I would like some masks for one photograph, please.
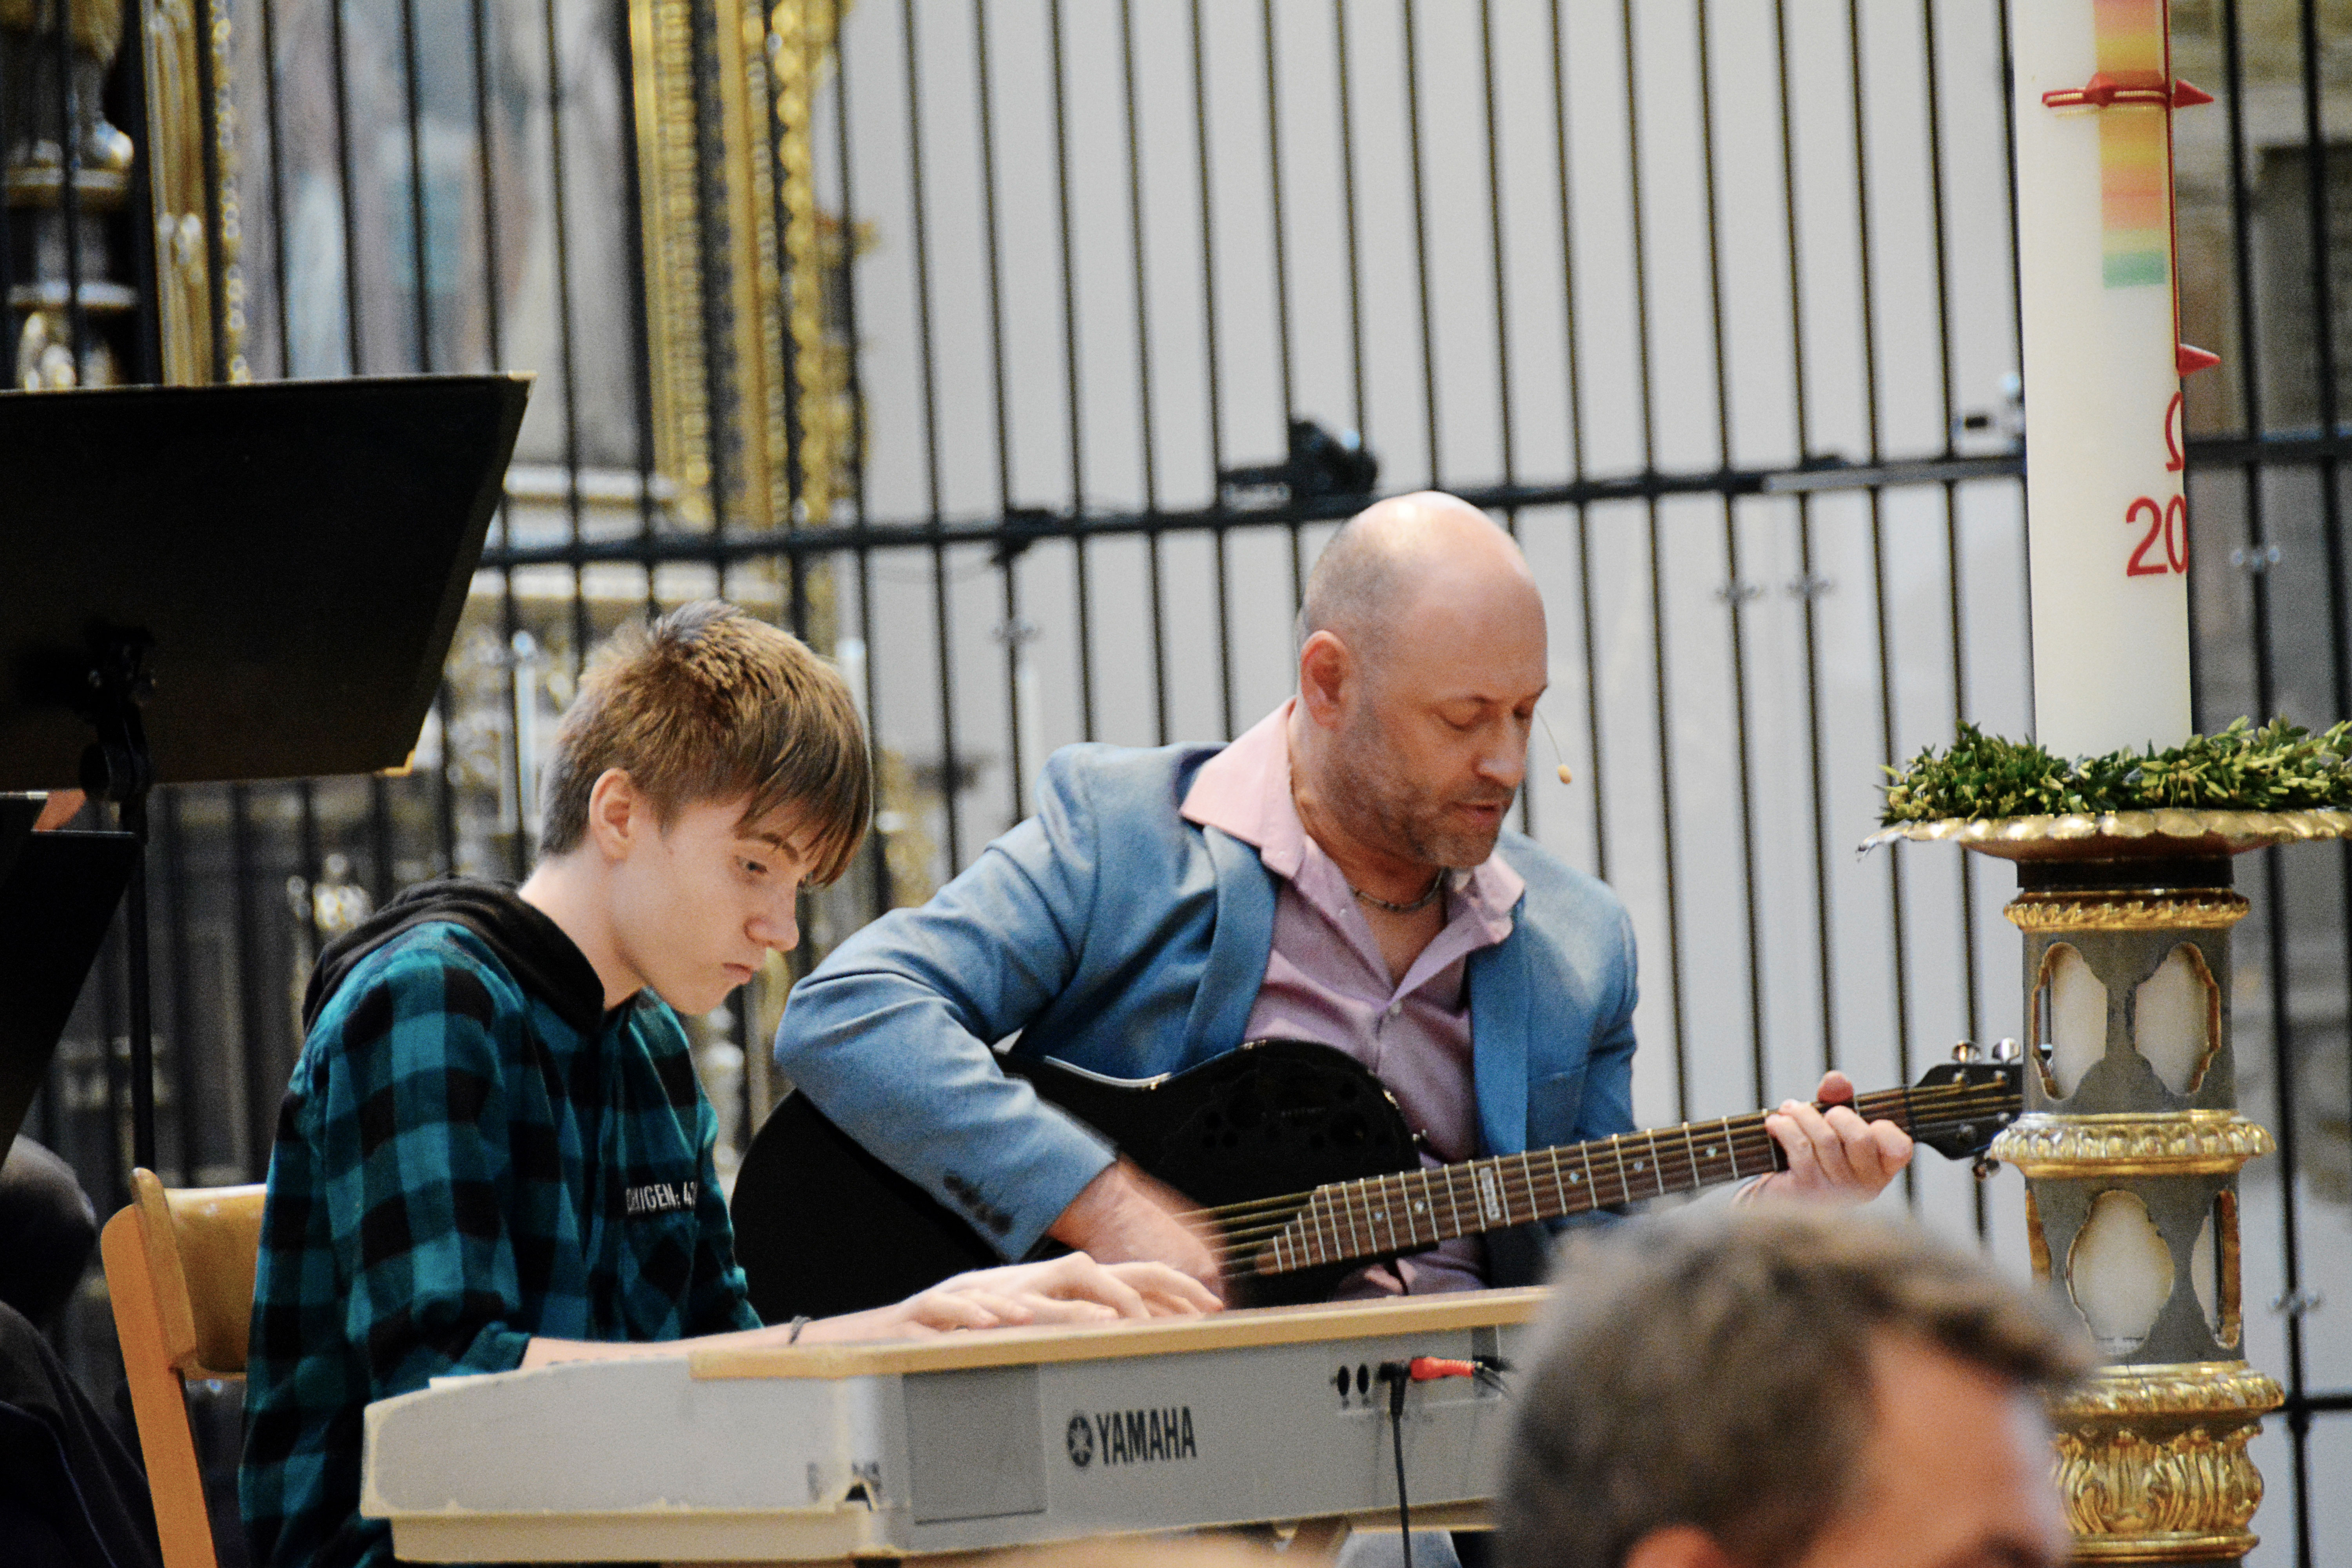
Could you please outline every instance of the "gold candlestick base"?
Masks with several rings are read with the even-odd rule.
[[[2263,1497],[2263,1481],[2245,1450],[2264,1413],[2279,1406],[2284,1395],[2274,1380],[2240,1362],[2107,1367],[2052,1407],[2059,1453],[2056,1473],[2079,1563],[2230,1563],[2241,1560],[2259,1541],[2247,1528]]]

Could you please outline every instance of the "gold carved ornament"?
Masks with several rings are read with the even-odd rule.
[[[2243,920],[2251,908],[2244,896],[2227,890],[2188,892],[2149,891],[2101,896],[2074,893],[2022,893],[2003,909],[2005,916],[2025,932],[2225,930]]]
[[[236,154],[234,90],[229,51],[231,23],[222,10],[201,0],[142,0],[148,118],[150,184],[154,216],[158,317],[165,382],[196,385],[213,381],[216,331],[230,383],[251,379],[243,349],[246,321]],[[217,209],[207,211],[205,168],[205,140],[211,136],[217,177]],[[218,295],[221,320],[215,322],[208,229],[215,237],[222,274]],[[212,113],[205,112],[202,68],[208,65],[214,88]],[[200,60],[199,51],[209,48],[209,62]]]
[[[2022,1116],[1996,1137],[1989,1152],[1992,1159],[2014,1166],[2026,1177],[2173,1176],[2234,1173],[2249,1161],[2273,1152],[2276,1144],[2264,1128],[2227,1110],[2191,1110],[2168,1113],[2068,1116],[2036,1113]]]
[[[2053,1401],[2051,1412],[2057,1431],[2055,1477],[2072,1531],[2075,1561],[2164,1563],[2241,1556],[2257,1542],[2246,1528],[2263,1498],[2263,1480],[2245,1450],[2262,1415],[2283,1402],[2276,1382],[2241,1363],[2104,1368],[2081,1386]]]
[[[789,518],[784,383],[785,266],[777,243],[778,171],[784,173],[787,236],[803,226],[792,207],[795,165],[813,213],[807,118],[802,111],[772,145],[770,123],[783,107],[774,96],[800,66],[794,47],[781,46],[760,0],[628,0],[656,468],[675,485],[678,520],[691,528],[711,529],[722,516],[734,527],[772,529]],[[717,157],[709,182],[699,179],[708,131],[715,131]],[[698,58],[698,33],[707,39],[707,58]]]

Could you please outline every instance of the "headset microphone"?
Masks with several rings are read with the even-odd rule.
[[[1564,759],[1564,754],[1548,721],[1538,709],[1536,715],[1552,746],[1558,759]],[[1572,785],[1573,779],[1570,770],[1564,761],[1560,760],[1556,772],[1562,785]]]

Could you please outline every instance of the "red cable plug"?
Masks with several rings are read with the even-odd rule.
[[[1448,1378],[1475,1378],[1477,1369],[1471,1361],[1424,1356],[1413,1358],[1409,1363],[1409,1374],[1413,1382],[1427,1382]]]

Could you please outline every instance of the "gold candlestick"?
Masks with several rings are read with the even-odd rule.
[[[2166,811],[1907,824],[1872,838],[1948,839],[2017,863],[2021,892],[2004,911],[2025,936],[2023,975],[2029,1032],[2024,1115],[1995,1140],[1990,1153],[2024,1174],[2034,1272],[2080,1314],[2106,1360],[2085,1384],[2055,1404],[2056,1474],[2074,1538],[2074,1561],[2086,1563],[2236,1564],[2258,1541],[2249,1527],[2263,1491],[2246,1444],[2284,1396],[2276,1382],[2243,1362],[2237,1178],[2245,1163],[2273,1149],[2269,1132],[2237,1113],[2229,1009],[2231,931],[2249,906],[2231,888],[2231,856],[2252,847],[2352,834],[2352,812],[2251,813]]]

